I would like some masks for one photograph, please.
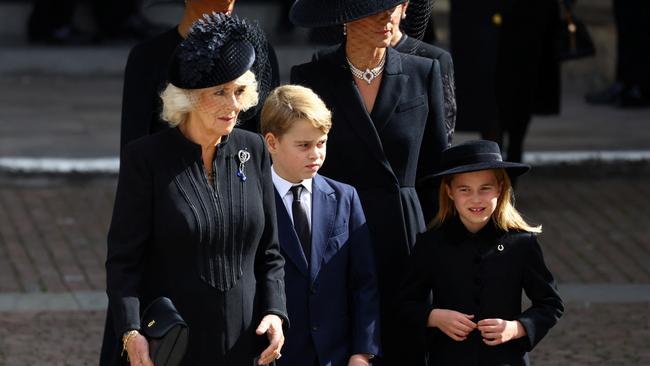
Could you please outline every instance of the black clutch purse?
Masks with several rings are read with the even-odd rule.
[[[170,299],[165,297],[159,297],[150,303],[144,311],[141,320],[141,334],[148,340],[150,357],[156,366],[174,366],[179,365],[185,354],[188,343],[188,327]]]
[[[561,0],[562,15],[560,19],[559,28],[557,34],[557,39],[558,57],[560,61],[564,61],[578,59],[592,56],[596,53],[593,41],[585,25],[575,14],[573,10],[573,6],[571,0]]]

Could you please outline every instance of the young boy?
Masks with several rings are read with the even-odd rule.
[[[325,160],[327,135],[331,127],[331,114],[323,102],[312,90],[301,86],[286,85],[274,89],[266,100],[261,113],[261,130],[273,160],[272,175],[275,188],[279,238],[282,253],[285,257],[285,280],[288,314],[291,321],[281,358],[277,360],[279,366],[368,365],[369,359],[379,352],[379,297],[373,251],[369,232],[356,190],[352,187],[316,174]]]

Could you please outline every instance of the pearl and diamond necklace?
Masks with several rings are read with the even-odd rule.
[[[383,71],[385,64],[386,55],[385,52],[379,64],[375,68],[371,69],[366,68],[365,72],[354,66],[347,56],[346,57],[347,62],[349,66],[351,72],[353,76],[359,79],[365,80],[369,86],[373,80]]]

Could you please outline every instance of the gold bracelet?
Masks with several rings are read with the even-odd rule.
[[[122,349],[121,356],[123,356],[125,351],[127,350],[127,345],[130,340],[139,333],[137,330],[130,330],[124,334],[122,339],[123,343],[123,347]]]

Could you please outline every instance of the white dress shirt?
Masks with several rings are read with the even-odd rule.
[[[293,183],[286,180],[277,174],[273,166],[272,167],[272,178],[275,188],[282,199],[289,216],[293,223],[292,207],[293,199],[293,195],[290,189],[296,185],[302,184],[305,189],[301,190],[300,202],[302,206],[308,214],[307,217],[309,226],[311,231],[311,222],[312,190],[312,179],[306,179],[298,183]]]

